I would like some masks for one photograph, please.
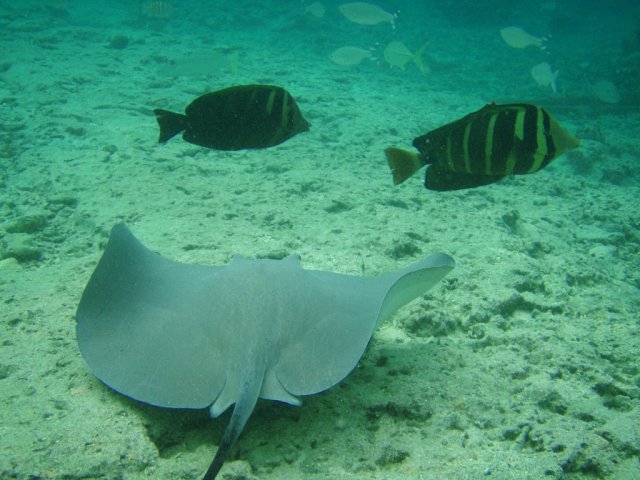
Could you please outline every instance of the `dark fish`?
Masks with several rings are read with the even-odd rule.
[[[247,85],[232,87],[203,95],[195,99],[186,109],[186,115],[159,109],[154,110],[160,129],[159,143],[164,143],[177,134],[183,132],[183,139],[192,144],[220,150],[258,149],[277,145],[298,134],[309,130],[310,125],[303,117],[293,97],[282,87],[263,85]]]
[[[429,165],[425,179],[425,187],[430,190],[443,191],[471,188],[495,182],[507,175],[534,173],[548,165],[553,159],[578,146],[579,142],[560,126],[556,120],[543,108],[529,104],[488,104],[483,108],[460,119],[431,131],[417,138],[413,142],[419,153],[411,152],[391,147],[385,150],[389,166],[393,174],[394,184],[400,184],[425,165]]]

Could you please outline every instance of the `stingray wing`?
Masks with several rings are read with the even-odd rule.
[[[313,297],[307,295],[300,314],[307,317],[306,328],[299,335],[292,337],[282,350],[276,367],[273,372],[267,372],[262,397],[279,399],[277,395],[269,396],[269,389],[277,393],[276,381],[291,395],[306,395],[316,393],[331,387],[347,376],[361,358],[377,324],[389,317],[399,308],[425,292],[446,275],[454,266],[453,259],[446,254],[435,254],[400,271],[372,278],[350,276],[318,271],[308,271],[305,281],[299,281],[299,288],[315,292]]]
[[[81,352],[94,374],[113,389],[137,400],[164,407],[183,408],[204,408],[211,404],[225,386],[225,370],[221,347],[216,349],[200,319],[207,316],[201,300],[208,294],[204,290],[223,269],[219,268],[182,264],[167,260],[144,247],[131,233],[124,224],[118,224],[113,229],[105,251],[82,296],[77,312],[77,338]]]
[[[445,254],[436,254],[399,271],[373,278],[359,277],[302,269],[295,257],[284,261],[247,261],[238,259],[225,269],[177,263],[163,258],[143,246],[121,223],[113,228],[107,247],[83,294],[77,313],[77,337],[81,352],[94,374],[112,388],[135,399],[159,406],[179,408],[204,408],[211,405],[211,415],[216,416],[238,400],[248,383],[261,385],[260,397],[299,404],[295,396],[311,394],[327,389],[342,380],[357,364],[378,323],[434,285],[453,267],[453,260]]]

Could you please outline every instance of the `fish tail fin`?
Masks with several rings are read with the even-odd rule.
[[[394,186],[402,183],[410,177],[423,166],[417,153],[393,147],[390,147],[384,150],[387,158],[388,164],[393,176]]]
[[[186,126],[187,117],[184,115],[160,109],[155,109],[154,112],[157,121],[160,128],[159,143],[164,143],[177,134],[185,130]]]
[[[423,59],[423,55],[426,48],[428,44],[425,44],[417,50],[412,56],[412,60],[423,75],[430,73],[430,68],[424,64]]]
[[[553,93],[558,93],[557,86],[557,79],[559,74],[559,70],[555,70],[557,71],[553,72],[553,78],[551,81],[551,85]]]

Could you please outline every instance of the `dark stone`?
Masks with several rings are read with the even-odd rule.
[[[129,38],[125,36],[121,35],[118,35],[111,40],[107,48],[114,49],[119,49],[119,50],[123,49],[127,47],[129,43]]]

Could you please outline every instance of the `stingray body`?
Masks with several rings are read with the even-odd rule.
[[[226,268],[178,263],[164,258],[143,246],[122,223],[113,228],[105,251],[82,296],[77,313],[77,337],[81,353],[96,376],[111,388],[134,399],[158,406],[172,408],[208,408],[212,417],[217,417],[234,403],[234,410],[220,446],[204,478],[210,480],[215,477],[253,410],[259,397],[300,406],[297,396],[318,393],[338,383],[356,366],[377,324],[389,317],[400,307],[423,293],[446,275],[454,266],[453,259],[446,254],[436,254],[396,272],[369,278],[303,269],[295,256],[280,260],[250,260],[235,258]]]

